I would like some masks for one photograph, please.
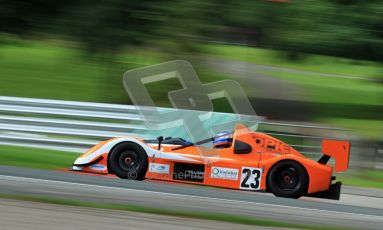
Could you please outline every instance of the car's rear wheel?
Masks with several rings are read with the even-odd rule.
[[[280,162],[279,162],[272,167],[268,174],[267,179],[267,184],[268,188],[274,195],[279,197],[298,198],[306,194],[308,186],[309,180],[306,170],[302,165],[295,161],[289,160],[285,160]]]
[[[139,145],[135,143],[131,142],[125,142],[119,144],[113,148],[109,154],[108,160],[108,164],[110,171],[119,177],[125,179],[140,180],[144,179],[148,166],[148,158],[146,153],[144,149]]]

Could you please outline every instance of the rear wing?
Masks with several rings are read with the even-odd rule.
[[[330,158],[334,158],[335,162],[335,172],[340,172],[345,171],[348,169],[349,165],[350,143],[346,141],[328,140],[323,140],[322,145],[322,151],[323,155],[318,161],[318,163],[323,164],[327,164]]]

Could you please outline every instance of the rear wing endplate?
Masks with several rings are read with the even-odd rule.
[[[335,171],[338,172],[346,171],[348,169],[349,165],[350,143],[346,141],[328,140],[323,140],[322,145],[322,151],[323,155],[318,161],[318,163],[324,164],[328,164],[327,163],[330,158],[334,158],[335,162]]]

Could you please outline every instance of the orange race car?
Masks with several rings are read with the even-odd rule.
[[[233,133],[223,133],[213,138],[195,143],[191,143],[179,138],[166,138],[160,137],[155,140],[147,140],[131,137],[114,138],[100,143],[89,150],[77,159],[73,165],[72,170],[85,172],[105,174],[114,174],[121,178],[141,180],[146,178],[178,182],[183,182],[235,189],[272,192],[275,196],[294,198],[298,198],[302,196],[309,196],[333,199],[339,199],[340,195],[341,182],[331,183],[335,179],[333,172],[342,172],[348,169],[350,143],[345,141],[323,140],[322,150],[323,156],[317,161],[306,158],[296,150],[278,139],[262,133],[251,131],[242,124],[237,124]],[[212,149],[200,145],[212,141],[214,145]],[[334,158],[336,166],[327,165],[330,158]]]

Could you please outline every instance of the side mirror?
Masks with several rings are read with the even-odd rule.
[[[158,150],[160,150],[162,141],[164,140],[163,136],[159,136],[157,137],[158,145]]]
[[[237,140],[235,140],[234,147],[234,154],[246,154],[252,152],[252,147],[248,144],[244,142]]]

